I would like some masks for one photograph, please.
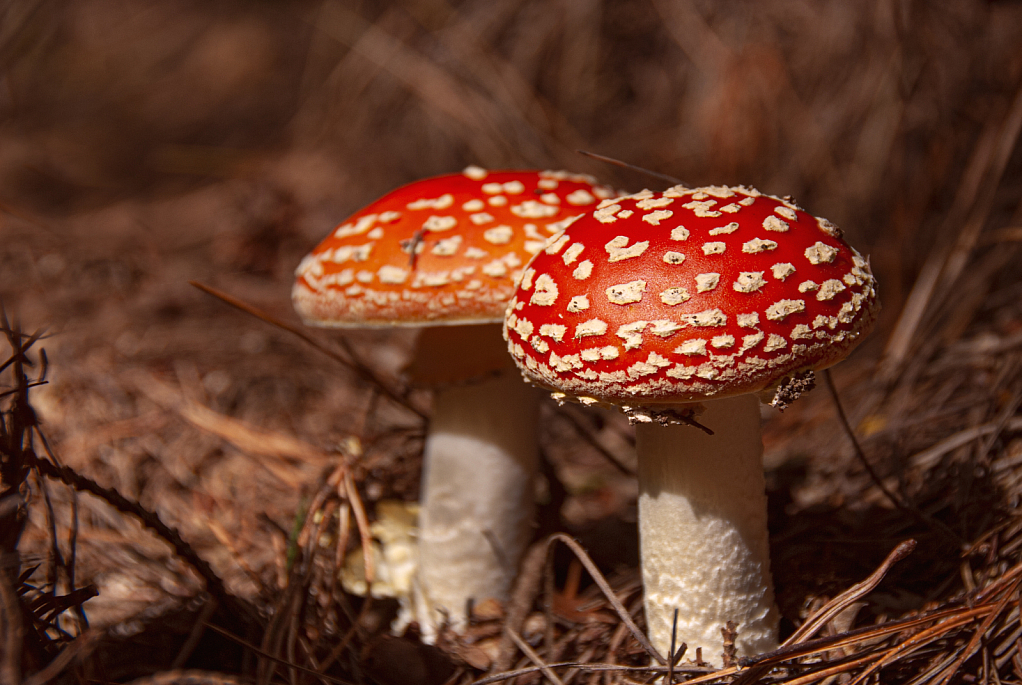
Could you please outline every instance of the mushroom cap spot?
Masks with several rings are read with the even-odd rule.
[[[532,288],[533,280],[535,276],[535,270],[532,268],[528,268],[521,273],[519,281],[517,279],[517,285],[520,290],[526,291]]]
[[[545,204],[530,199],[511,207],[511,212],[516,216],[524,218],[542,218],[555,216],[560,210],[558,207]]]
[[[762,221],[762,226],[766,231],[783,232],[787,232],[790,228],[788,223],[773,215],[769,215]]]
[[[567,236],[562,234],[561,236],[553,236],[550,238],[550,242],[545,249],[546,254],[550,254],[553,255],[559,253],[560,251],[571,239]]]
[[[529,341],[530,343],[536,351],[542,353],[546,353],[550,348],[548,343],[538,336],[533,336]]]
[[[793,340],[805,339],[809,339],[813,337],[810,327],[804,324],[798,324],[792,329],[791,336]]]
[[[762,331],[758,331],[749,335],[743,336],[742,343],[742,347],[738,350],[738,355],[742,355],[748,350],[753,348],[757,345],[764,339],[765,335]]]
[[[683,205],[684,208],[692,210],[697,218],[713,218],[721,216],[721,212],[711,209],[717,202],[712,200],[699,201],[695,200]]]
[[[763,349],[766,352],[772,352],[783,348],[787,346],[787,342],[784,337],[771,332]]]
[[[498,183],[487,183],[482,185],[481,189],[483,193],[493,195],[501,193],[503,190],[502,184]]]
[[[817,293],[816,298],[819,301],[825,301],[833,299],[838,294],[847,289],[841,281],[834,279],[828,279],[821,284]]]
[[[462,253],[466,258],[473,259],[483,259],[489,256],[489,253],[479,248],[474,246],[470,246]]]
[[[739,229],[740,225],[738,222],[731,222],[725,225],[713,228],[708,231],[709,235],[713,236],[732,233]]]
[[[788,316],[805,310],[805,300],[783,299],[776,302],[766,309],[766,319],[773,321],[782,320]]]
[[[493,215],[485,212],[477,212],[470,215],[469,218],[472,223],[476,225],[480,225],[492,222],[494,219]]]
[[[689,379],[694,375],[696,370],[695,367],[688,366],[684,364],[677,364],[666,371],[666,375],[669,377],[684,381]]]
[[[452,256],[456,254],[463,240],[462,235],[457,235],[442,239],[436,242],[432,248],[431,253],[440,256]]]
[[[701,293],[713,290],[717,287],[720,277],[719,273],[709,272],[711,273],[701,273],[696,275],[695,279],[697,286],[697,292]]]
[[[702,327],[715,327],[724,326],[727,322],[727,315],[717,308],[697,312],[684,314],[682,316],[683,321],[693,326]]]
[[[561,201],[559,196],[555,193],[545,193],[540,196],[540,201],[547,204],[556,205],[560,204]]]
[[[612,360],[618,358],[620,353],[617,347],[613,346],[605,346],[600,349],[600,357],[605,360]]]
[[[529,321],[524,318],[517,318],[514,328],[515,332],[524,339],[528,339],[532,334],[534,330],[534,325]]]
[[[803,293],[814,290],[819,289],[820,285],[811,280],[807,280],[799,284],[798,288],[799,292]]]
[[[616,213],[621,210],[621,206],[613,202],[605,206],[601,202],[598,208],[593,215],[596,220],[602,223],[611,223],[617,221]]]
[[[689,300],[691,297],[684,287],[674,286],[666,289],[660,293],[660,298],[662,303],[669,306],[674,306]]]
[[[716,336],[711,339],[711,343],[715,348],[722,349],[726,349],[732,347],[735,342],[735,338],[731,335],[725,334],[723,335]]]
[[[777,263],[772,266],[771,269],[773,277],[778,280],[783,281],[789,276],[795,272],[795,267],[789,263]]]
[[[655,320],[650,322],[649,332],[653,335],[663,338],[669,337],[686,327],[684,324],[670,320]]]
[[[547,273],[543,273],[536,277],[535,289],[532,296],[529,300],[530,304],[535,304],[541,306],[552,306],[556,300],[558,295],[558,289],[557,285],[551,276]]]
[[[753,254],[776,249],[778,245],[775,241],[756,238],[751,240],[744,243],[742,247],[742,252],[744,253]]]
[[[476,181],[484,179],[488,174],[487,170],[475,165],[469,165],[461,172],[468,178]]]
[[[551,338],[557,342],[561,342],[565,333],[566,333],[567,329],[566,325],[554,324],[542,324],[539,330],[539,334]]]
[[[654,192],[648,189],[643,189],[644,190],[623,197],[632,200],[639,201],[654,198]]]
[[[579,189],[566,196],[567,203],[576,206],[588,205],[594,203],[597,199],[590,193],[583,189]]]
[[[642,220],[645,222],[655,226],[659,225],[661,221],[668,219],[673,216],[673,212],[669,210],[656,210],[642,216]],[[623,212],[619,215],[619,216],[623,215]]]
[[[663,262],[667,264],[676,265],[681,265],[685,260],[685,255],[682,253],[674,251],[668,251],[663,254]]]
[[[650,322],[643,320],[637,320],[619,326],[615,334],[618,337],[624,340],[626,351],[637,348],[643,344],[642,332]]]
[[[790,221],[796,221],[798,217],[795,211],[789,207],[783,206],[775,207],[773,211],[780,216]]]
[[[357,219],[355,223],[345,223],[335,229],[332,236],[337,239],[341,239],[351,236],[360,235],[369,231],[377,219],[378,214],[368,214]]]
[[[503,191],[509,194],[520,194],[525,191],[525,187],[520,180],[513,180],[508,182],[502,183]]]
[[[590,307],[590,303],[586,295],[578,295],[571,298],[566,308],[569,313],[576,313],[586,310]]]
[[[496,245],[506,244],[511,242],[514,233],[512,228],[506,225],[502,225],[488,229],[483,233],[483,237],[486,242]]]
[[[467,201],[462,204],[462,209],[467,212],[477,212],[481,211],[485,208],[485,204],[482,200],[475,198]]]
[[[703,194],[723,199],[729,198],[735,196],[735,190],[726,186],[708,186],[700,189]]]
[[[452,281],[450,271],[438,271],[436,272],[418,272],[413,275],[412,287],[419,287],[423,286],[430,287],[438,287],[446,285]]]
[[[733,284],[733,289],[738,292],[747,293],[755,293],[767,284],[763,277],[764,271],[757,272],[740,272]]]
[[[503,260],[498,259],[490,262],[484,265],[481,270],[483,274],[496,278],[506,276],[508,272],[508,268],[506,264]]]
[[[580,254],[585,249],[583,244],[576,242],[571,245],[564,253],[562,256],[563,261],[566,266],[575,262]]]
[[[593,266],[592,262],[588,260],[581,261],[572,274],[575,279],[580,280],[585,280],[591,275]]]
[[[674,350],[676,353],[690,356],[705,355],[709,353],[706,348],[707,342],[705,339],[698,338],[694,338],[685,341]]]
[[[642,297],[647,285],[645,280],[638,279],[628,282],[613,285],[605,289],[607,299],[614,304],[623,305],[641,301]]]
[[[644,210],[659,209],[668,206],[673,203],[674,199],[669,197],[664,197],[656,198],[650,196],[636,202],[636,207]]]
[[[720,254],[724,254],[726,247],[726,243],[722,242],[707,242],[702,244],[702,250],[705,256]]]
[[[826,219],[818,217],[815,219],[820,230],[829,236],[836,238],[842,238],[842,232],[840,228]]]
[[[437,198],[430,199],[428,198],[419,199],[407,204],[407,209],[412,210],[432,209],[441,210],[451,207],[454,203],[453,195],[446,193]]]
[[[600,319],[595,318],[579,324],[575,328],[574,338],[579,339],[584,337],[597,336],[605,334],[607,330],[608,326],[606,322]]]
[[[628,247],[629,237],[620,235],[605,243],[605,249],[609,256],[608,262],[616,262],[637,257],[643,254],[649,246],[649,241],[636,242]]]
[[[432,232],[440,232],[452,229],[458,224],[457,219],[452,216],[441,216],[431,215],[422,225],[422,229]]]
[[[488,204],[493,207],[503,207],[508,204],[508,200],[506,196],[502,195],[494,195],[487,200]]]
[[[660,369],[671,366],[672,362],[654,352],[650,352],[645,361],[638,361],[629,366],[627,372],[629,377],[634,379],[658,373]]]
[[[677,241],[683,241],[687,240],[690,235],[690,231],[683,226],[679,226],[672,229],[670,236],[671,239]]]
[[[805,255],[811,264],[816,265],[823,263],[829,263],[833,261],[838,252],[837,249],[819,241],[812,246],[806,248]]]
[[[736,213],[741,210],[741,205],[734,203],[730,203],[730,204],[720,207],[720,211],[728,213]]]

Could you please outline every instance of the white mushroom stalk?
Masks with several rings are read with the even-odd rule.
[[[687,644],[687,657],[694,659],[699,649],[704,660],[720,666],[723,640],[721,630],[729,620],[738,624],[737,653],[756,654],[777,648],[777,617],[771,581],[758,400],[754,395],[708,401],[698,421],[715,432],[712,436],[688,425],[662,426],[656,423],[636,424],[639,485],[639,523],[645,609],[650,640],[665,656],[670,649],[674,609],[678,610],[677,636]]]
[[[538,456],[536,434],[539,392],[522,382],[519,374],[510,368],[491,380],[437,390],[424,456],[419,537],[419,570],[414,596],[415,613],[425,641],[434,641],[438,627],[447,622],[457,633],[465,630],[469,603],[492,599],[507,602],[519,560],[532,535],[533,490]]]

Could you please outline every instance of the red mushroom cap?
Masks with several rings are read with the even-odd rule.
[[[292,297],[295,308],[307,324],[338,327],[453,324],[499,322],[525,262],[542,248],[548,238],[593,208],[599,200],[616,194],[587,176],[551,171],[488,171],[471,166],[462,172],[418,181],[396,189],[350,217],[307,256],[297,268]]]
[[[509,349],[526,377],[537,384],[582,400],[652,407],[737,395],[766,389],[796,370],[825,368],[847,355],[870,329],[879,309],[873,277],[866,260],[841,239],[840,231],[826,220],[813,217],[788,200],[764,195],[751,188],[713,187],[690,189],[678,186],[661,193],[648,192],[602,201],[596,211],[571,224],[528,264],[518,290],[508,307],[504,330]]]

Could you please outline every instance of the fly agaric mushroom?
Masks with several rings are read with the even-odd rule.
[[[509,349],[527,380],[554,391],[554,398],[622,406],[636,425],[639,466],[639,524],[646,616],[653,645],[665,654],[670,646],[674,610],[678,609],[677,640],[686,643],[691,656],[701,647],[703,659],[721,665],[722,629],[729,620],[738,624],[737,654],[749,656],[776,647],[777,616],[770,575],[759,412],[756,393],[770,392],[800,372],[824,368],[844,358],[870,329],[879,308],[868,263],[845,242],[835,225],[806,213],[793,203],[748,188],[713,187],[693,189],[678,186],[659,193],[647,192],[603,201],[593,213],[570,225],[529,263],[507,311],[504,330]],[[697,421],[713,435],[676,422],[702,410]]]
[[[531,519],[537,452],[536,429],[538,398],[534,390],[522,383],[503,347],[498,326],[525,262],[556,234],[614,192],[587,176],[551,171],[490,171],[471,166],[462,173],[422,180],[397,189],[350,217],[299,264],[292,296],[295,308],[307,324],[332,327],[429,326],[421,336],[413,371],[418,380],[438,382],[424,455],[414,617],[427,641],[434,639],[438,625],[446,619],[456,631],[465,627],[468,601],[507,600],[520,556],[531,537]]]

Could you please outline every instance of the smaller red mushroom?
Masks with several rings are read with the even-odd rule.
[[[664,653],[670,647],[673,612],[678,609],[678,638],[708,661],[720,664],[721,628],[730,620],[738,624],[737,653],[748,656],[775,648],[777,619],[770,573],[757,392],[791,391],[790,378],[832,365],[846,356],[872,327],[879,306],[869,263],[844,241],[833,223],[811,216],[789,200],[768,196],[749,188],[712,187],[691,189],[679,186],[660,193],[646,192],[602,201],[595,212],[570,225],[529,263],[505,318],[505,339],[525,378],[554,392],[554,398],[619,405],[636,423],[640,494],[639,519],[646,615],[653,644]],[[665,425],[701,412],[697,420],[712,436],[686,425]]]
[[[306,324],[334,327],[425,326],[413,368],[415,380],[437,386],[425,447],[414,616],[428,641],[435,637],[438,625],[447,619],[456,631],[465,628],[468,601],[507,600],[521,554],[530,539],[533,491],[538,450],[536,439],[538,395],[520,379],[503,347],[498,326],[525,264],[553,236],[614,193],[590,177],[555,171],[488,171],[470,166],[464,172],[423,180],[398,188],[351,216],[305,258],[297,269],[292,302]]]

